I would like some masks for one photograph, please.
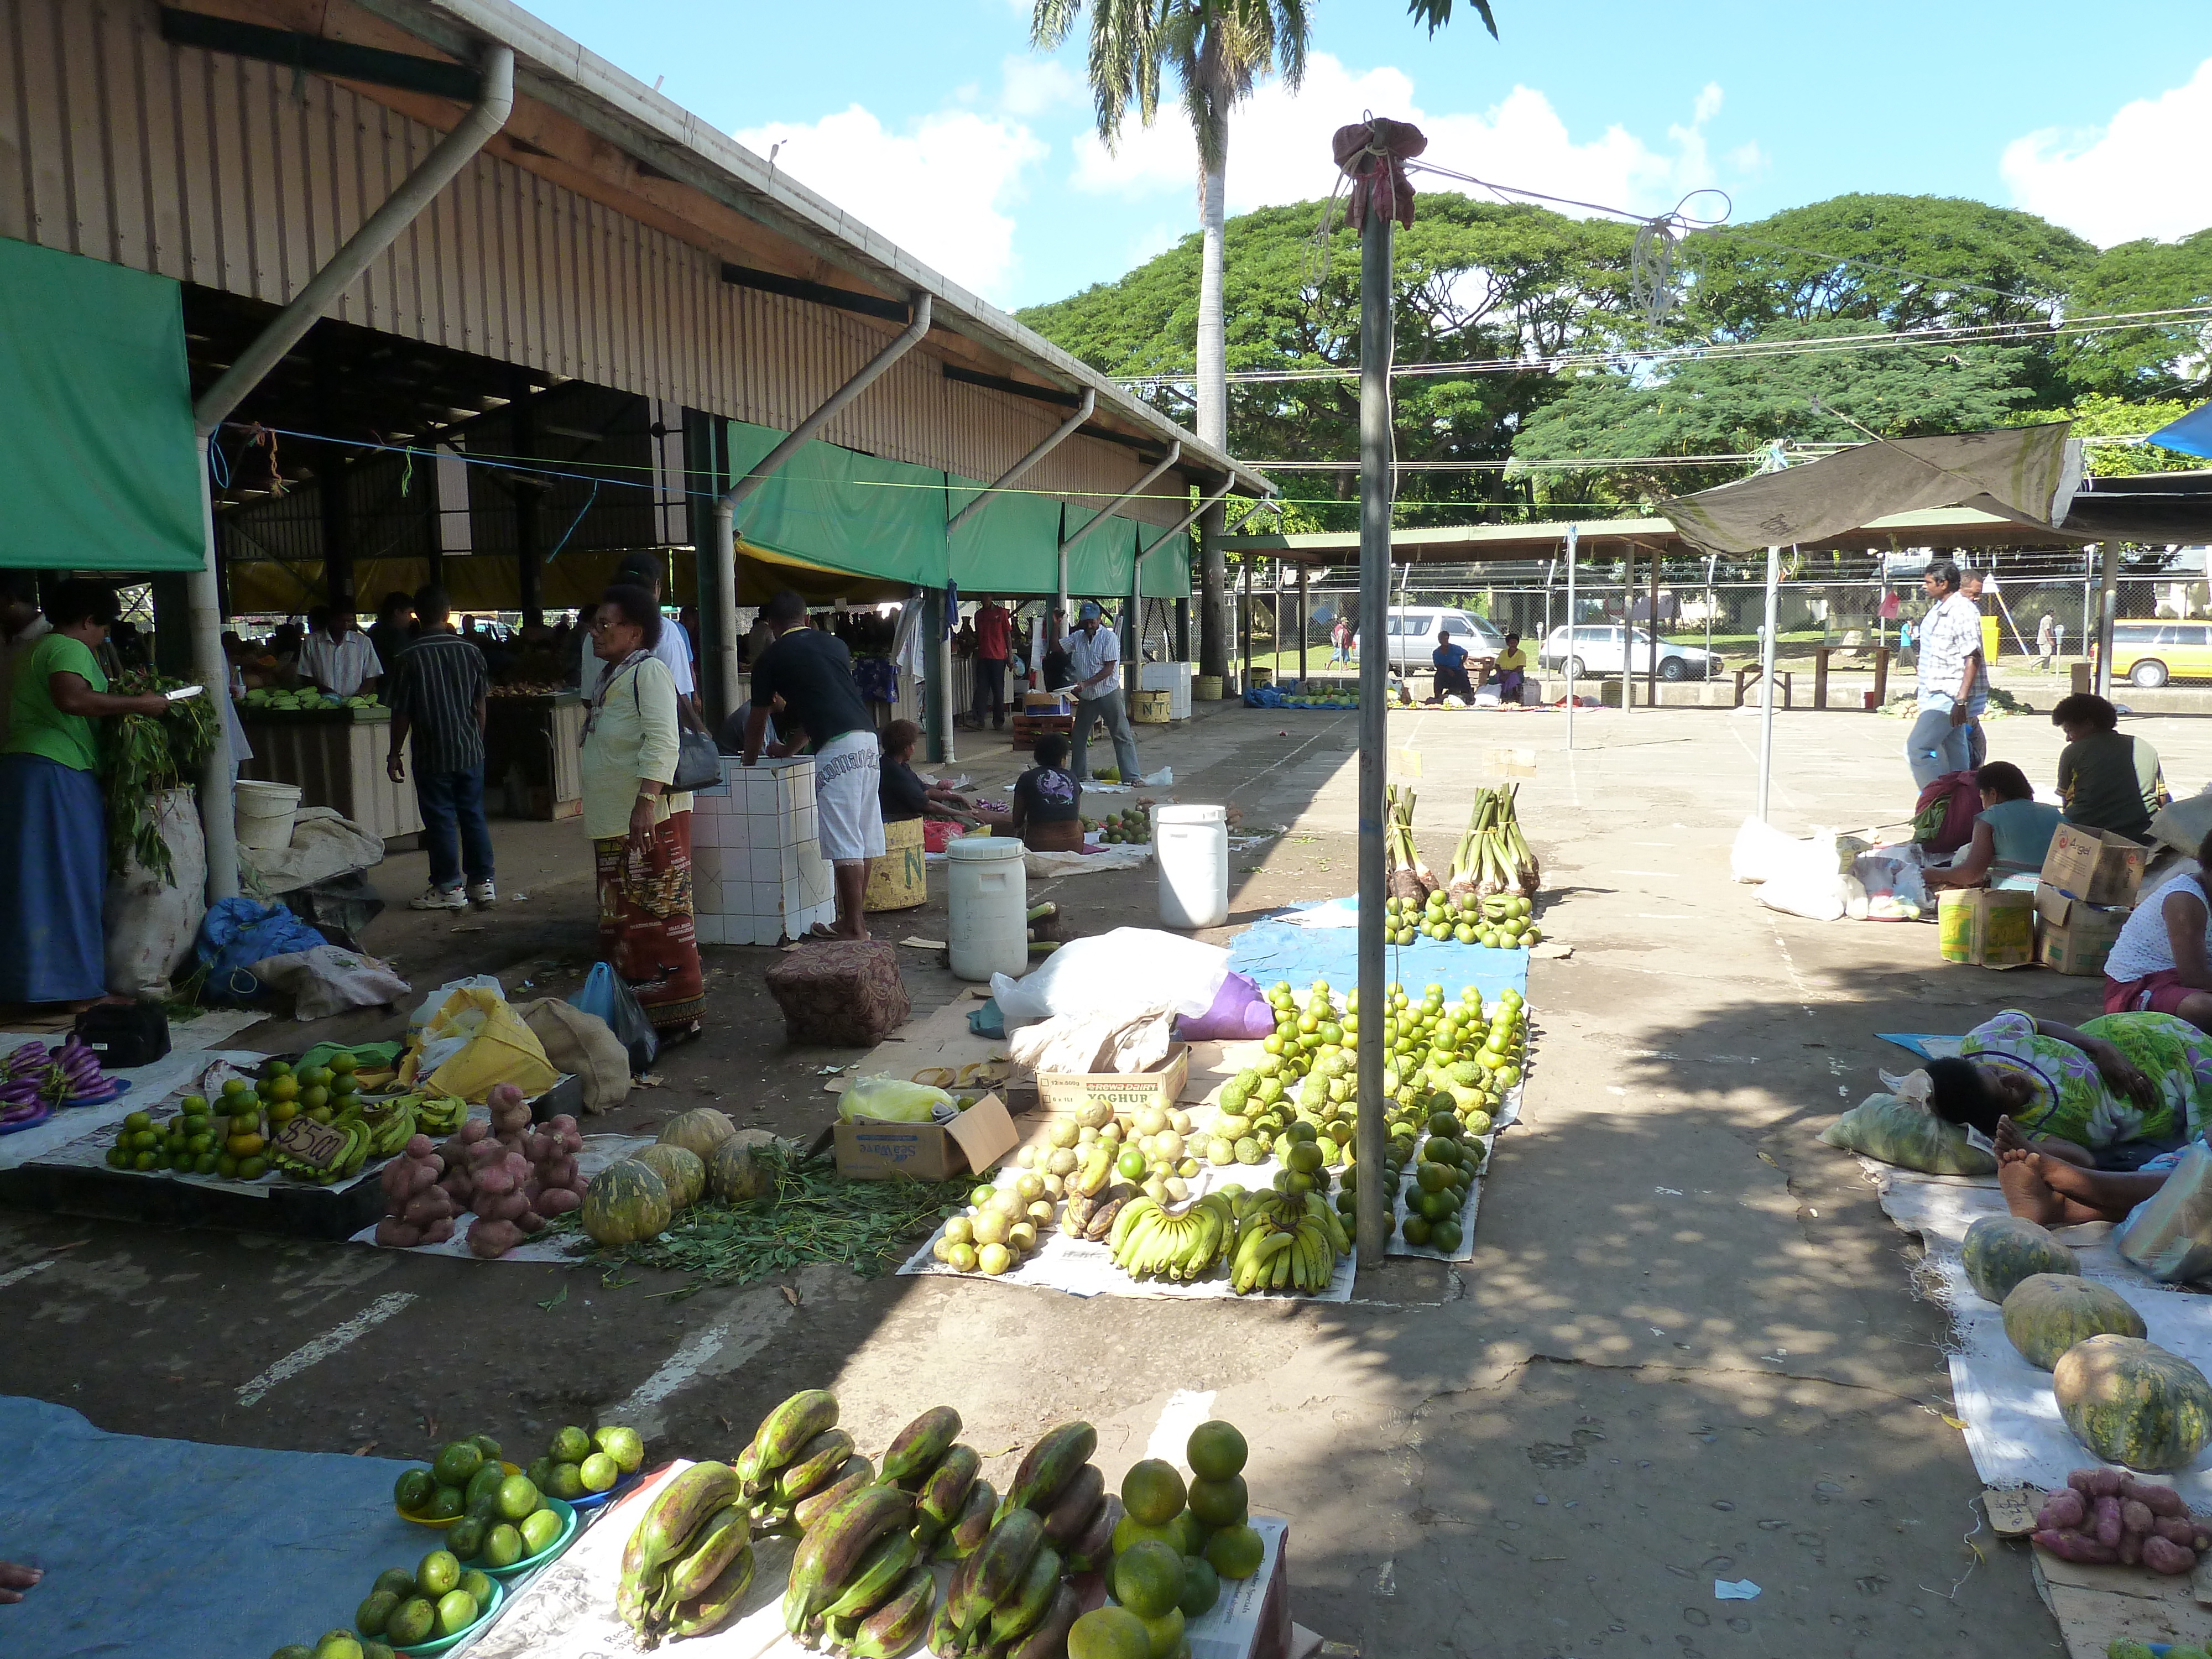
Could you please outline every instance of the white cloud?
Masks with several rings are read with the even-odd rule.
[[[1304,86],[1295,95],[1274,80],[1262,85],[1231,118],[1228,173],[1228,211],[1327,196],[1335,177],[1329,142],[1335,129],[1364,109],[1419,124],[1430,141],[1425,161],[1488,179],[1612,207],[1656,212],[1716,179],[1703,129],[1722,106],[1722,88],[1710,83],[1695,94],[1690,122],[1669,128],[1668,149],[1656,149],[1620,125],[1578,143],[1542,91],[1518,86],[1486,112],[1435,114],[1420,108],[1411,76],[1391,66],[1354,74],[1333,55],[1316,53],[1310,58]],[[1137,198],[1170,189],[1196,193],[1196,149],[1179,106],[1164,104],[1152,127],[1127,126],[1115,153],[1089,131],[1074,140],[1074,186],[1090,193]],[[1467,188],[1425,180],[1416,177],[1417,187]]]
[[[2187,83],[2155,97],[2127,103],[2104,128],[2069,131],[2051,127],[2029,133],[2006,146],[2000,166],[2015,204],[2063,225],[2102,246],[2146,237],[2169,240],[2212,226],[2212,175],[2197,162],[2207,131],[2212,131],[2212,58],[2207,58]]]
[[[1057,59],[1010,56],[1003,61],[1004,86],[1000,103],[1006,112],[1015,116],[1034,118],[1067,104],[1088,104],[1088,89],[1082,79]]]
[[[1047,157],[1048,149],[1022,122],[960,110],[941,111],[913,122],[904,132],[890,132],[873,113],[858,103],[811,124],[780,123],[736,132],[737,141],[763,156],[780,143],[776,166],[951,278],[995,300],[1008,290],[1016,264],[1012,207],[1023,198],[1024,172]]]

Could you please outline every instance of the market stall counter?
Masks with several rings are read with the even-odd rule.
[[[506,817],[556,821],[579,816],[582,809],[580,758],[586,708],[581,694],[573,690],[533,692],[495,686],[488,701],[485,775],[488,789],[497,788]]]
[[[240,763],[240,778],[295,785],[301,788],[303,805],[331,808],[389,844],[399,838],[418,834],[424,828],[413,783],[392,781],[385,769],[392,711],[381,705],[272,710],[249,705],[240,714],[252,757]]]

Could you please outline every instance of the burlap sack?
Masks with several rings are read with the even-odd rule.
[[[578,1077],[584,1109],[589,1114],[611,1110],[625,1099],[631,1085],[631,1073],[626,1048],[605,1021],[557,998],[545,998],[518,1006],[518,1012],[544,1048],[548,1058],[557,1069]]]

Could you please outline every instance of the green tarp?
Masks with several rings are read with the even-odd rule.
[[[981,483],[816,441],[803,447],[738,508],[736,530],[744,542],[849,573],[937,586],[951,579],[963,593],[1043,594],[1055,591],[1064,507],[1059,498],[1014,489],[1001,494],[958,527],[948,544],[944,524],[985,488]],[[1139,537],[1148,548],[1158,543],[1162,529],[1120,516],[1087,538],[1070,554],[1069,592],[1103,598],[1127,597]],[[1165,548],[1146,562],[1143,588],[1147,598],[1184,599],[1188,593],[1188,535],[1176,538],[1186,551]],[[731,478],[741,477],[785,435],[774,429],[733,421],[729,423]],[[1095,510],[1071,504],[1065,508],[1065,532],[1071,534],[1095,516]]]
[[[204,536],[179,283],[169,279],[0,237],[0,567],[170,572],[203,568]]]

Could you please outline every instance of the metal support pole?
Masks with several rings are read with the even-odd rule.
[[[1647,707],[1657,708],[1658,663],[1660,642],[1659,616],[1660,588],[1660,555],[1655,548],[1650,553],[1648,624],[1651,636],[1651,649],[1647,668]]]
[[[2100,545],[2100,589],[2097,613],[2095,695],[2109,700],[2111,693],[2113,626],[2116,615],[2119,543],[2109,541]]]
[[[1621,611],[1623,659],[1620,670],[1621,708],[1625,714],[1633,707],[1632,670],[1632,608],[1635,550],[1632,544],[1626,551],[1623,575]]]
[[[1768,547],[1765,585],[1765,623],[1762,647],[1763,690],[1758,783],[1758,816],[1763,823],[1768,815],[1771,767],[1778,602],[1779,547],[1776,545]]]
[[[1309,587],[1309,568],[1302,564],[1297,574],[1298,659],[1299,679],[1302,688],[1308,676],[1308,636],[1310,627],[1310,598]]]
[[[1387,634],[1390,546],[1392,424],[1389,375],[1393,337],[1392,221],[1383,213],[1371,212],[1362,231],[1360,452],[1361,455],[1359,632],[1364,646],[1359,661],[1358,822],[1358,996],[1363,1036],[1358,1059],[1357,1164],[1365,1172],[1356,1190],[1356,1251],[1371,1268],[1382,1266],[1393,1222],[1393,1197],[1376,1177],[1386,1164],[1383,1024],[1389,1007],[1382,928],[1384,907],[1383,793],[1387,767],[1385,698],[1389,657]]]
[[[923,628],[928,630],[930,672],[924,687],[924,722],[927,740],[927,757],[934,764],[951,759],[950,755],[940,751],[944,733],[949,729],[951,699],[951,663],[944,588],[927,588],[923,603]]]
[[[1253,657],[1251,627],[1252,586],[1252,558],[1249,555],[1240,561],[1242,579],[1239,611],[1240,668],[1238,687],[1239,692],[1250,687]]]
[[[460,121],[249,344],[193,405],[204,531],[204,568],[187,574],[187,601],[192,626],[197,676],[212,697],[228,696],[228,665],[222,651],[217,549],[209,468],[209,445],[222,422],[507,122],[514,100],[514,52],[504,44],[486,50],[477,99]],[[199,801],[207,856],[206,894],[210,902],[238,895],[239,878],[232,790],[234,766],[226,721],[219,720],[200,780]]]
[[[1571,525],[1567,527],[1565,550],[1566,572],[1566,638],[1563,669],[1566,677],[1566,748],[1571,754],[1574,750],[1575,715],[1577,694],[1576,676],[1577,657],[1577,633],[1576,574],[1577,561],[1578,526]]]

